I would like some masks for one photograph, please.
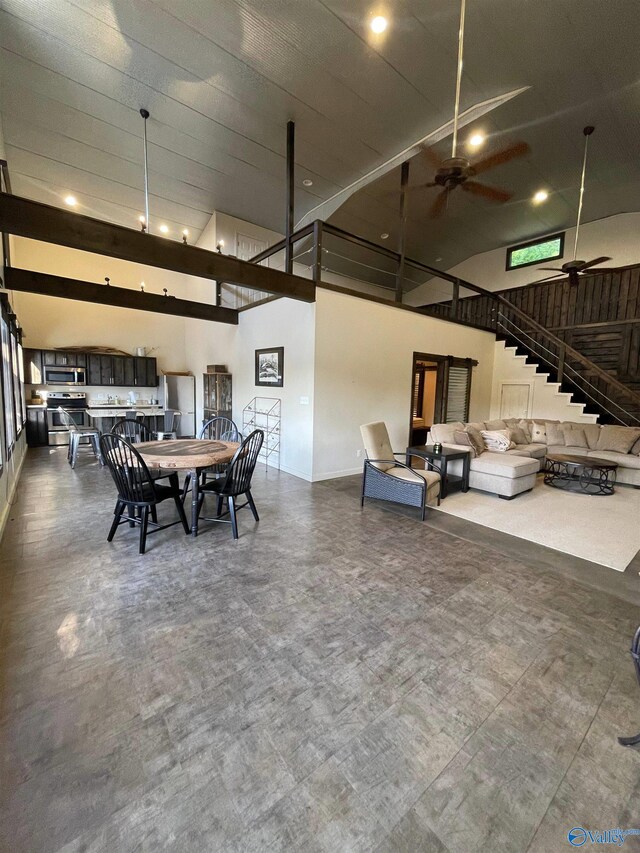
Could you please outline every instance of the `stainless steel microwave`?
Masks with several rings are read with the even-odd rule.
[[[86,368],[79,367],[44,366],[44,380],[46,385],[86,385]]]

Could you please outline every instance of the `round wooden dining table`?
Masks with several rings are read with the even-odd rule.
[[[162,470],[188,471],[191,475],[192,501],[191,526],[191,535],[196,538],[198,531],[199,476],[202,470],[210,466],[229,462],[240,445],[236,442],[201,439],[178,439],[147,442],[136,444],[136,448],[142,456],[149,470],[164,469]]]

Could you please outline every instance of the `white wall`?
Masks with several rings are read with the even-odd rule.
[[[526,356],[516,355],[516,348],[505,346],[504,341],[495,341],[495,348],[493,380],[491,398],[490,419],[497,419],[501,417],[500,408],[502,383],[528,384],[530,388],[528,417],[584,423],[597,423],[597,415],[585,414],[583,405],[573,402],[571,394],[562,392],[558,383],[547,381],[548,374],[537,373],[534,365],[526,364]]]
[[[24,346],[37,348],[75,346],[111,346],[132,354],[137,346],[146,346],[149,355],[157,358],[159,370],[184,370],[186,365],[184,319],[172,316],[14,291],[11,298],[25,334]],[[186,277],[176,273],[18,237],[12,243],[12,262],[14,266],[77,279],[100,282],[108,275],[113,285],[135,289],[144,281],[147,291],[160,294],[165,286],[172,295],[183,297],[187,295]]]
[[[640,212],[621,214],[581,225],[578,252],[578,257],[586,261],[599,256],[610,256],[612,261],[602,266],[623,266],[640,262]],[[573,247],[575,236],[575,227],[566,231],[563,258],[556,261],[546,262],[510,271],[505,270],[507,247],[472,256],[447,271],[483,288],[493,291],[522,286],[553,274],[540,271],[539,267],[558,267],[573,257]],[[451,298],[450,290],[441,282],[432,280],[407,293],[404,301],[411,306],[425,304],[433,298],[434,285],[438,287],[445,299]]]
[[[495,337],[489,333],[362,300],[358,298],[319,289],[317,294],[316,313],[315,379],[313,479],[324,479],[360,472],[363,460],[356,455],[362,446],[359,428],[361,424],[382,419],[387,423],[394,450],[403,450],[408,442],[411,400],[413,353],[420,352],[478,359],[478,365],[473,372],[470,413],[471,420],[483,420],[489,417],[491,395]]]
[[[242,425],[242,410],[255,395],[282,399],[281,455],[280,462],[281,469],[307,480],[312,480],[313,444],[315,305],[289,299],[281,299],[241,313],[233,362],[234,421]],[[255,349],[284,346],[284,386],[280,388],[255,387]]]

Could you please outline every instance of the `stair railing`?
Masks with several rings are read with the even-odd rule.
[[[497,325],[505,334],[514,339],[557,372],[557,380],[560,385],[564,377],[590,400],[619,423],[626,426],[640,425],[640,418],[626,409],[598,388],[581,373],[573,368],[565,359],[568,351],[571,356],[575,353],[579,356],[578,360],[597,367],[591,362],[560,339],[556,339],[558,352],[553,351],[529,334],[500,310],[497,315]],[[546,333],[551,337],[556,338],[550,333]],[[607,379],[614,379],[606,374]],[[625,386],[620,386],[626,390]]]
[[[629,400],[633,401],[636,406],[640,407],[640,394],[629,388],[578,351],[540,324],[527,314],[499,294],[493,294],[495,298],[504,309],[503,313],[508,312],[514,314],[549,342],[551,342],[563,352],[563,363],[567,355],[584,366],[589,372],[597,376],[609,385],[613,387]]]

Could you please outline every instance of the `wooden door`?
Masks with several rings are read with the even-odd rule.
[[[514,418],[529,418],[531,390],[531,386],[527,383],[501,383],[500,411],[499,419]]]

